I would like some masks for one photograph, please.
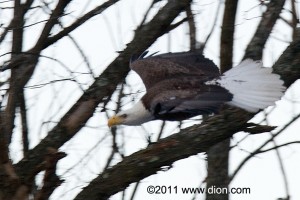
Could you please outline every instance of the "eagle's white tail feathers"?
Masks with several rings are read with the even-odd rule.
[[[237,66],[226,72],[222,75],[220,79],[215,82],[226,88],[229,92],[233,94],[233,100],[227,103],[244,109],[250,112],[256,112],[260,109],[263,109],[269,106],[274,104],[274,102],[280,99],[285,89],[283,82],[278,74],[273,74],[271,68],[263,68],[261,61],[254,61],[250,59],[246,59]]]

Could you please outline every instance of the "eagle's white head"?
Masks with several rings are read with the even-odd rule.
[[[108,122],[108,126],[110,127],[118,125],[131,125],[133,126],[140,125],[146,122],[150,121],[154,119],[154,117],[145,107],[141,101],[139,101],[131,108],[127,110],[122,111],[118,113],[114,116],[109,119]]]

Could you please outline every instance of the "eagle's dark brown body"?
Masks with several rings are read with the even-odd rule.
[[[220,105],[232,99],[232,94],[227,90],[220,86],[214,85],[206,85],[204,83],[220,76],[217,66],[210,60],[198,53],[194,52],[185,53],[165,54],[157,56],[137,59],[131,63],[131,69],[137,72],[141,77],[146,87],[147,92],[141,99],[146,109],[154,115],[156,119],[169,120],[173,121],[182,120],[199,115],[217,112]]]
[[[156,84],[148,90],[141,100],[144,104],[147,109],[152,112],[156,119],[169,120],[174,121],[178,120],[182,120],[202,114],[208,114],[217,112],[221,104],[232,99],[232,94],[225,89],[219,86],[213,85],[204,85],[204,83],[200,77],[194,76],[189,78],[185,77],[180,80],[176,79],[170,79],[160,82]]]

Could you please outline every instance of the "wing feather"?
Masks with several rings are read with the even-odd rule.
[[[150,111],[157,119],[170,120],[180,120],[199,115],[212,113],[216,113],[219,109],[220,106],[224,103],[232,100],[232,94],[227,90],[219,86],[213,85],[203,85],[199,84],[194,80],[185,80],[180,83],[180,88],[177,87],[174,79],[170,81],[164,81],[158,84],[154,87],[150,89],[142,99],[142,100],[146,106]]]
[[[202,80],[202,82],[210,80],[219,76],[219,70],[215,64],[210,60],[206,58],[201,54],[196,52],[170,53],[153,56],[155,54],[145,57],[148,52],[145,52],[139,56],[134,56],[131,60],[130,65],[131,69],[138,73],[144,83],[147,90],[159,82],[171,78],[180,78],[194,76],[198,76],[198,80]]]

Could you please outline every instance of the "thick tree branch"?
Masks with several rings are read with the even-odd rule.
[[[23,197],[26,192],[19,193],[20,190],[16,190],[19,185],[19,178],[16,174],[15,169],[13,168],[11,160],[9,158],[9,154],[8,145],[10,144],[12,132],[14,127],[15,112],[18,100],[18,92],[14,91],[14,87],[17,83],[18,71],[12,69],[11,73],[11,77],[9,80],[10,86],[8,99],[6,109],[0,111],[0,147],[1,145],[0,154],[0,175],[1,179],[0,188],[0,193],[1,199],[13,199],[14,196],[18,196]],[[22,52],[23,42],[23,33],[24,15],[25,13],[22,5],[20,0],[16,0],[14,3],[14,14],[13,19],[10,25],[13,29],[12,38],[12,51],[18,53]],[[11,59],[15,59],[16,55],[12,54]]]
[[[228,178],[229,162],[230,140],[229,138],[213,146],[207,151],[208,172],[206,180],[207,184],[207,188],[214,186],[220,188],[228,188],[228,184],[229,182]],[[222,25],[221,37],[220,56],[220,66],[221,74],[232,68],[233,53],[235,25],[236,14],[238,2],[237,0],[225,0],[225,7]],[[206,196],[206,200],[224,200],[229,199],[229,194],[224,193],[222,194],[208,193],[207,191]]]
[[[176,161],[202,152],[206,152],[211,146],[232,136],[236,132],[243,128],[244,122],[249,120],[251,115],[244,111],[234,108],[228,108],[221,114],[210,118],[200,125],[196,125],[182,130],[181,132],[160,140],[156,143],[152,144],[146,149],[137,152],[125,158],[124,160],[113,167],[106,170],[98,177],[91,182],[75,199],[80,200],[88,199],[93,200],[99,200],[106,199],[110,196],[124,189],[131,183],[136,182],[157,172],[164,166],[169,166]]]
[[[300,78],[300,28],[297,28],[295,32],[296,33],[293,41],[280,57],[274,65],[273,67],[273,71],[281,76],[281,79],[283,79],[286,86],[288,87],[292,84],[298,79]],[[278,135],[288,126],[295,120],[295,117],[293,121],[292,119],[283,129],[279,131],[263,144],[255,151],[250,155],[245,158],[239,165],[232,175],[230,176],[230,180],[232,180],[240,170],[245,163],[254,155],[256,154],[256,151],[259,151],[266,145],[270,142]]]
[[[158,13],[159,17],[155,20],[146,25],[141,27],[137,32],[133,42],[128,45],[125,51],[121,52],[120,56],[116,59],[102,75],[96,79],[95,83],[88,89],[61,121],[37,147],[30,151],[30,156],[27,160],[23,160],[17,165],[17,172],[22,178],[27,179],[31,172],[30,170],[37,166],[41,159],[46,148],[50,146],[58,148],[71,138],[72,138],[81,127],[85,125],[86,121],[91,117],[95,108],[99,102],[102,102],[112,94],[116,86],[126,75],[128,71],[127,62],[132,53],[138,53],[143,51],[158,37],[164,32],[172,21],[188,2],[186,1],[176,1],[172,0],[165,6],[169,8],[169,10]],[[162,162],[153,160],[156,171],[150,171],[152,174],[159,170],[161,165],[158,163]],[[231,136],[225,134],[224,137],[214,140],[208,140],[211,142],[215,142],[220,141]],[[172,143],[173,139],[160,143],[160,144],[169,148],[168,143]],[[181,153],[185,155],[178,155],[178,157],[172,161],[167,161],[169,163],[189,155],[189,154]],[[134,181],[143,177],[137,175],[134,180],[130,177],[126,180]],[[108,191],[108,195],[116,192],[121,188],[115,188],[114,191]],[[209,125],[208,129],[212,128],[216,131],[218,127],[213,125]],[[120,180],[121,187],[128,185],[128,182],[125,183]],[[299,77],[299,69],[294,69],[296,73],[295,77]],[[116,181],[112,179],[110,180],[104,180],[109,184]],[[123,171],[117,171],[119,165],[118,165],[114,173],[119,173]],[[200,126],[201,130],[206,130],[206,127]],[[201,152],[206,150],[206,148],[197,150]],[[299,66],[299,59],[294,66],[295,68],[297,63]],[[190,152],[191,156],[196,152]],[[196,145],[202,144],[203,140]],[[148,168],[144,166],[144,171]],[[119,174],[118,179],[123,174]],[[97,188],[97,183],[93,186]],[[175,141],[181,141],[177,140],[175,135]],[[180,154],[180,152],[175,152],[176,154]],[[212,143],[207,144],[209,147]],[[285,75],[289,75],[288,71]],[[137,159],[136,163],[140,163]],[[170,151],[165,154],[168,155]],[[159,152],[157,153],[160,158]],[[46,48],[44,45],[42,48]],[[293,57],[291,61],[295,59]],[[293,82],[290,78],[291,83]],[[299,48],[297,50],[299,53]],[[245,122],[240,122],[241,124]]]
[[[281,80],[282,78],[286,86],[290,86],[293,82],[299,78],[299,74],[298,74],[300,66],[299,67],[300,59],[300,28],[297,28],[294,41],[293,41],[290,45],[284,52],[273,66],[273,71],[278,74],[281,75]]]
[[[15,22],[15,18],[13,18],[13,19],[5,28],[0,37],[0,43],[4,40],[7,34],[12,28],[16,28],[14,24]],[[18,12],[19,16],[20,14],[24,16],[24,15],[28,10],[32,4],[33,2],[33,0],[27,0],[25,4],[21,4],[22,8],[23,9],[19,10],[19,14]],[[23,26],[19,26],[18,28],[23,28]]]
[[[17,94],[15,93],[14,88],[16,84],[18,72],[14,69],[12,69],[11,74],[10,83],[10,87],[8,101],[5,111],[4,115],[5,115],[5,127],[5,134],[9,144],[10,142],[12,131],[14,126],[15,112],[16,107],[18,98],[17,99]],[[22,52],[23,37],[23,33],[24,15],[20,0],[17,0],[13,3],[15,3],[14,8],[14,16],[12,26],[13,30],[12,39],[12,47],[11,51],[17,53],[11,55],[11,59],[14,59],[18,53]]]
[[[43,187],[39,190],[35,196],[34,200],[47,200],[55,189],[63,182],[56,174],[56,170],[57,164],[58,161],[66,156],[66,154],[62,152],[57,151],[56,149],[50,148],[49,148],[42,167],[45,171],[45,174],[43,180]]]
[[[270,35],[277,20],[283,8],[285,1],[286,0],[273,0],[267,5],[267,9],[263,14],[261,20],[253,37],[246,49],[244,59],[247,58],[251,58],[255,60],[260,60],[262,59],[262,55],[265,44]]]
[[[192,4],[190,4],[190,6],[186,8],[186,12],[188,21],[189,29],[190,46],[190,50],[194,51],[195,50],[196,50],[197,39],[196,38],[196,28],[194,16],[191,8]]]
[[[2,120],[5,122],[4,127],[5,133],[8,143],[10,143],[13,129],[14,128],[15,110],[18,102],[19,97],[19,93],[21,93],[22,92],[24,87],[32,75],[34,68],[35,67],[38,60],[37,56],[19,55],[15,55],[17,56],[12,56],[12,58],[10,62],[7,67],[11,69],[11,73],[9,93],[6,107],[4,112],[0,113],[3,115]]]
[[[27,179],[31,174],[30,170],[35,168],[40,162],[47,147],[52,147],[57,149],[70,139],[84,126],[88,119],[92,116],[94,111],[98,104],[110,96],[114,91],[119,82],[121,82],[129,71],[128,62],[132,54],[144,52],[158,37],[164,34],[172,22],[185,7],[189,4],[190,0],[172,0],[167,3],[150,22],[144,25],[137,30],[133,40],[127,47],[108,67],[95,81],[85,93],[81,97],[77,102],[66,114],[52,131],[34,148],[28,152],[28,157],[20,162],[16,165],[17,171],[21,178]]]
[[[220,67],[221,73],[223,73],[230,69],[231,69],[232,65],[233,53],[234,33],[235,27],[235,19],[238,2],[237,0],[226,0],[225,4],[225,8],[222,26],[221,36],[220,59]]]
[[[54,25],[58,23],[58,18],[63,15],[65,7],[72,1],[70,0],[60,0],[51,14],[41,33],[36,45],[25,54],[23,55],[18,55],[14,56],[10,63],[12,72],[12,75],[10,87],[10,93],[5,113],[6,115],[4,119],[6,120],[6,133],[8,140],[8,144],[10,141],[12,132],[14,125],[15,108],[17,101],[17,95],[25,86],[32,75],[38,62],[38,57],[41,51],[45,48],[45,44],[47,44],[46,47],[54,43],[47,43],[49,35]],[[83,20],[77,20],[77,23],[68,30],[70,31],[65,33],[67,34],[79,26],[91,17],[91,12],[79,19],[85,19]],[[23,6],[27,10],[30,6],[33,0],[28,0]],[[18,29],[14,29],[14,32],[18,33],[24,31],[19,27],[24,27],[18,23],[17,25]],[[21,52],[21,49],[12,48],[12,52],[17,54]],[[18,14],[23,13],[24,15],[23,9],[19,12],[15,12]],[[20,33],[16,39],[22,39]],[[98,12],[93,15],[101,13],[101,10],[97,10]],[[57,37],[56,41],[62,38],[61,37]],[[24,20],[19,20],[23,23]],[[22,9],[21,5],[18,6]]]
[[[31,77],[34,71],[36,65],[38,61],[38,55],[42,49],[41,50],[41,46],[44,42],[44,41],[48,36],[53,27],[58,21],[58,17],[62,15],[65,8],[71,0],[60,0],[51,15],[49,20],[45,25],[39,38],[34,48],[29,51],[32,54],[36,54],[33,56],[29,56],[19,55],[22,51],[23,35],[23,30],[25,10],[29,8],[32,2],[31,0],[27,1],[23,6],[19,0],[15,2],[15,6],[13,23],[12,27],[14,28],[13,31],[12,55],[11,64],[15,66],[11,68],[11,73],[10,86],[8,100],[7,105],[5,111],[5,120],[5,135],[7,135],[8,144],[11,141],[12,131],[14,127],[15,111],[18,100],[18,93],[22,92],[23,88]],[[17,62],[20,60],[25,60],[25,62]]]
[[[225,110],[222,114],[210,118],[202,124],[193,126],[183,130],[179,133],[173,135],[163,139],[143,150],[137,152],[125,158],[119,163],[113,167],[106,170],[89,184],[76,198],[77,200],[86,199],[106,199],[110,196],[124,189],[131,183],[139,181],[146,177],[154,174],[161,169],[161,167],[169,165],[176,161],[202,152],[206,152],[213,145],[230,137],[237,131],[245,129],[246,124],[254,115],[238,109],[230,108]],[[298,28],[296,40],[287,48],[273,67],[280,75],[289,77],[292,73],[294,79],[287,79],[286,86],[289,86],[300,77],[300,56],[294,58],[295,52],[300,53],[300,28]],[[290,66],[289,70],[283,70],[284,63],[290,63],[293,62],[294,64]]]
[[[253,60],[258,60],[262,59],[263,51],[265,44],[271,33],[276,22],[280,17],[281,9],[282,11],[285,2],[284,0],[280,0],[278,1],[272,1],[267,5],[267,9],[264,13],[262,18],[252,39],[248,45],[243,59],[250,58],[255,59]],[[242,167],[253,155],[251,154],[249,157],[244,160],[236,170],[234,175],[230,177],[230,182],[233,178]],[[288,60],[284,59],[283,59],[285,63]]]

